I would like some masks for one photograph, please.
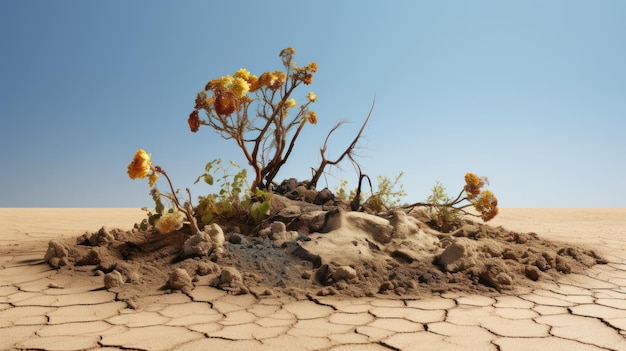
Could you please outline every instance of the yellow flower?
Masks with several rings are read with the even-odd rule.
[[[243,68],[235,72],[233,76],[235,78],[239,78],[243,79],[247,81],[250,77],[250,72],[247,70]]]
[[[295,99],[291,98],[285,102],[285,108],[291,108],[295,107],[297,103]]]
[[[250,89],[250,86],[247,81],[242,78],[238,77],[236,78],[235,78],[232,85],[231,90],[236,96],[241,98],[242,97],[246,95]]]
[[[230,85],[232,82],[232,77],[228,75],[222,77],[214,79],[208,82],[205,88],[205,90],[212,90],[217,88],[219,89],[223,89]]]
[[[498,203],[497,199],[492,192],[488,190],[483,190],[480,194],[479,198],[473,203],[475,209],[481,213],[481,218],[486,222],[494,218],[498,213],[498,209],[497,207]]]
[[[144,149],[138,149],[135,154],[132,162],[128,166],[127,172],[130,178],[133,179],[144,178],[149,175],[152,165],[150,159],[150,155],[146,153]]]
[[[180,229],[183,227],[184,215],[180,212],[176,210],[172,212],[168,212],[164,213],[161,217],[157,219],[155,223],[155,227],[159,233],[163,234],[167,234]]]
[[[310,102],[315,102],[317,98],[316,94],[312,92],[309,92],[307,96],[307,98],[308,98]]]
[[[308,122],[312,124],[316,124],[317,122],[317,114],[313,111],[309,111],[311,110],[307,111],[307,115],[306,117]]]
[[[310,72],[316,72],[318,70],[318,66],[316,62],[311,62],[307,67]]]

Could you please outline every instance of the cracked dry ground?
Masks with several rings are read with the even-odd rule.
[[[207,286],[199,286],[187,294],[178,293],[146,297],[139,310],[129,309],[125,302],[117,301],[115,293],[101,289],[101,280],[81,276],[61,278],[40,260],[48,242],[41,239],[48,230],[34,228],[31,232],[24,223],[21,231],[9,226],[0,236],[0,247],[4,253],[0,261],[0,349],[69,350],[123,349],[142,350],[199,350],[210,349],[247,350],[422,350],[626,350],[626,246],[625,219],[614,227],[572,237],[573,241],[588,241],[608,259],[608,264],[595,266],[580,274],[571,274],[554,283],[494,296],[467,295],[447,293],[416,299],[313,297],[303,300],[282,296],[273,296],[257,299],[250,295],[234,296]],[[615,215],[624,217],[626,210]]]

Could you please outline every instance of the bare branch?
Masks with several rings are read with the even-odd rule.
[[[315,172],[308,186],[310,188],[315,188],[324,170],[327,165],[335,166],[339,163],[347,156],[354,162],[352,154],[357,145],[360,138],[372,114],[375,104],[375,96],[370,110],[365,120],[358,133],[355,137],[351,143],[346,149],[336,160],[332,161],[328,160],[325,156],[325,152],[327,148],[327,143],[329,139],[331,134],[339,128],[343,123],[341,122],[337,124],[331,129],[326,138],[322,148],[320,149],[322,160],[318,168]]]

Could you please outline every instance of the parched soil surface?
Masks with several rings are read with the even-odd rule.
[[[596,264],[606,263],[595,252],[569,245],[545,240],[533,233],[522,233],[465,220],[461,227],[450,233],[441,233],[429,227],[417,217],[409,213],[410,222],[418,226],[399,237],[381,238],[376,234],[356,230],[357,226],[344,224],[329,226],[332,216],[318,207],[292,216],[288,220],[276,214],[271,220],[287,222],[284,228],[289,229],[295,219],[317,210],[318,227],[319,231],[298,230],[290,237],[274,236],[267,230],[245,235],[227,230],[224,237],[223,249],[195,257],[183,257],[181,253],[185,242],[191,235],[186,229],[165,235],[152,231],[108,229],[104,228],[72,240],[51,242],[46,257],[47,263],[59,269],[59,274],[103,275],[103,287],[118,293],[118,298],[135,307],[144,296],[181,291],[188,294],[195,286],[209,285],[237,294],[253,294],[258,297],[285,294],[300,297],[323,295],[336,295],[353,297],[372,296],[421,296],[451,291],[486,294],[494,294],[557,279],[565,274],[581,271]],[[347,244],[333,246],[326,237],[345,237],[352,235]],[[357,220],[386,221],[371,215],[358,215]],[[332,257],[344,257],[343,262]]]

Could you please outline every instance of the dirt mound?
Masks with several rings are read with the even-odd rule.
[[[51,241],[45,257],[46,262],[59,269],[59,274],[81,272],[103,276],[103,287],[118,293],[118,298],[136,307],[143,296],[180,291],[188,294],[195,286],[208,285],[237,294],[251,293],[258,297],[266,295],[285,294],[301,297],[309,295],[341,295],[354,297],[383,295],[390,296],[420,295],[452,291],[489,294],[557,279],[564,274],[581,271],[603,261],[595,252],[545,240],[533,233],[521,233],[468,221],[452,233],[442,233],[430,228],[413,213],[399,211],[380,216],[302,203],[283,198],[263,227],[247,235],[240,234],[235,227],[222,233],[219,226],[206,227],[204,237],[194,238],[185,229],[166,235],[137,229],[126,231],[103,228],[93,233],[86,233],[75,241]]]

